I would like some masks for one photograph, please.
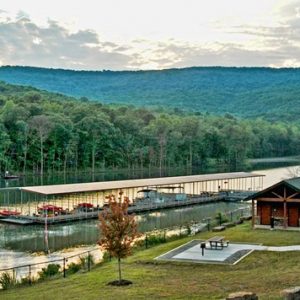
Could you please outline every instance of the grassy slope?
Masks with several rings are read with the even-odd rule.
[[[195,237],[178,240],[146,250],[138,252],[123,262],[124,278],[132,280],[134,284],[128,287],[112,287],[105,285],[110,281],[116,279],[117,273],[116,261],[98,266],[88,273],[74,275],[67,278],[51,280],[29,287],[24,287],[0,293],[0,299],[124,299],[158,299],[162,298],[183,299],[217,299],[224,298],[228,293],[241,290],[248,290],[256,292],[261,299],[280,299],[280,290],[292,286],[299,285],[300,270],[298,265],[300,258],[300,252],[279,253],[265,252],[255,252],[251,254],[235,266],[227,266],[203,264],[175,263],[152,261],[155,257]],[[285,245],[300,244],[300,232],[285,232],[262,230],[251,231],[249,223],[230,229],[223,233],[230,241],[241,242],[263,243],[267,245]],[[206,238],[215,234],[210,232],[200,234],[195,238]]]

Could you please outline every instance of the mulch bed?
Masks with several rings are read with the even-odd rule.
[[[108,283],[107,285],[118,286],[127,286],[133,283],[132,282],[132,281],[127,280],[123,279],[121,281],[117,280],[113,281]]]

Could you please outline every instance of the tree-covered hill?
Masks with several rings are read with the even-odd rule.
[[[179,167],[206,166],[215,163],[235,167],[247,158],[294,155],[300,153],[300,126],[296,123],[269,122],[260,118],[256,119],[239,119],[230,115],[218,116],[170,110],[161,111],[132,106],[116,105],[109,105],[85,99],[78,99],[29,87],[14,86],[0,81],[0,173],[6,170],[14,170],[24,173],[29,171],[42,173],[47,172],[75,170],[94,170],[98,168],[154,168]]]
[[[201,67],[155,71],[124,71],[120,72],[104,71],[79,71],[48,69],[28,67],[4,67],[0,67],[0,80],[15,84],[27,85],[79,98],[85,97],[105,103],[117,103],[149,106],[172,107],[180,110],[198,112],[209,112],[215,114],[229,113],[237,116],[250,117],[256,117],[261,116],[271,120],[279,120],[292,121],[297,120],[300,112],[300,69],[245,68]]]

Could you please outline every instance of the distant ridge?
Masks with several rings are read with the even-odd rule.
[[[240,117],[262,117],[273,120],[297,121],[300,111],[300,68],[289,68],[277,69],[261,67],[196,67],[180,69],[173,69],[145,71],[79,71],[30,67],[4,66],[0,68],[0,79],[9,83],[33,86],[37,88],[60,93],[80,98],[85,97],[107,103],[122,103],[128,105],[132,104],[141,106],[175,108],[186,111],[219,114],[229,113]]]

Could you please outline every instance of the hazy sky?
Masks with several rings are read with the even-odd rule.
[[[46,0],[41,1],[31,0],[0,0],[0,65],[26,65],[48,67],[92,70],[157,69],[176,67],[203,66],[255,66],[300,67],[300,1],[278,0],[91,0],[80,1]]]

